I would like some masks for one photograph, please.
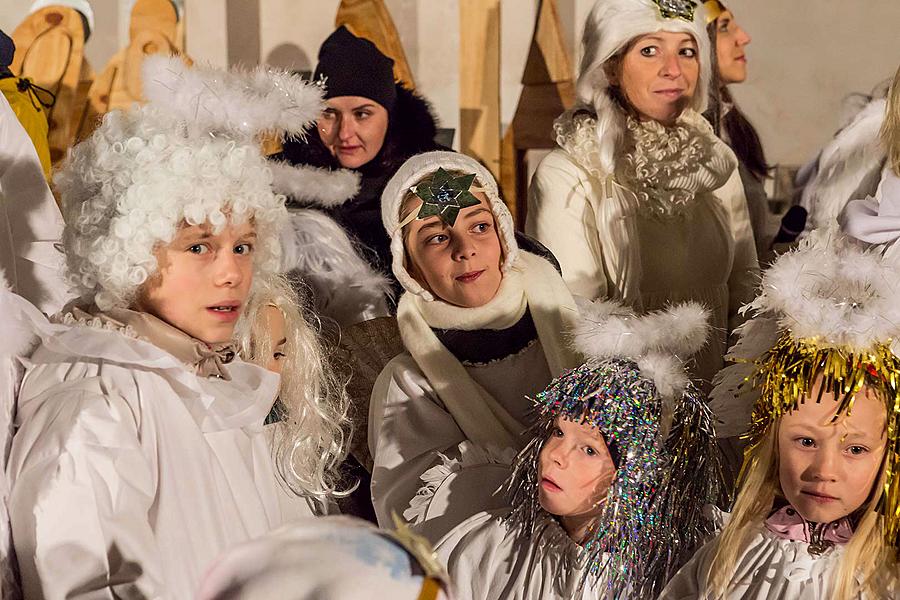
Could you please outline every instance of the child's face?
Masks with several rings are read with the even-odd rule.
[[[886,447],[885,414],[884,403],[867,387],[856,394],[851,415],[842,417],[835,422],[831,423],[839,404],[826,394],[820,404],[808,398],[798,409],[782,417],[778,431],[779,473],[781,488],[787,500],[806,520],[819,523],[829,523],[851,514],[866,502],[878,477]],[[818,395],[819,382],[809,395],[814,398]]]
[[[213,234],[211,226],[185,226],[180,229],[171,243],[158,249],[155,253],[160,269],[142,288],[137,304],[138,308],[154,315],[197,339],[210,344],[230,341],[235,324],[248,296],[253,276],[253,249],[256,242],[255,228],[251,223],[228,225],[218,234]]]
[[[267,331],[270,338],[270,345],[272,352],[266,365],[266,369],[281,375],[283,366],[282,361],[285,356],[285,352],[287,341],[285,331],[285,321],[284,316],[280,309],[275,306],[265,306],[265,308],[263,312]]]
[[[586,424],[578,423],[557,417],[555,428],[541,450],[539,461],[539,500],[542,507],[551,514],[562,517],[574,517],[597,513],[610,485],[615,478],[616,470],[604,439],[599,430]]]
[[[495,297],[502,280],[501,264],[502,250],[493,215],[483,192],[472,192],[482,203],[461,210],[452,228],[447,225],[436,216],[411,222],[405,243],[411,274],[417,281],[445,302],[467,308],[483,306]]]

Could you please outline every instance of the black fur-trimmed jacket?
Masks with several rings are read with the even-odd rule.
[[[389,277],[396,292],[401,291],[391,272],[390,239],[384,229],[381,218],[381,195],[388,181],[407,159],[419,153],[444,149],[434,141],[437,128],[437,123],[428,101],[397,83],[397,100],[389,116],[389,123],[383,147],[374,159],[356,170],[361,176],[360,191],[356,196],[340,205],[322,209],[338,222],[359,245],[366,260],[376,269]],[[317,133],[311,132],[306,141],[299,140],[286,142],[281,153],[272,157],[276,160],[282,160],[294,165],[306,165],[320,168],[339,169],[340,165],[321,141]]]

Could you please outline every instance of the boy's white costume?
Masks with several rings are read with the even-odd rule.
[[[45,179],[39,159],[32,142],[4,97],[0,97],[0,265],[12,291],[22,296],[46,313],[52,314],[61,308],[69,296],[62,272],[64,261],[62,252],[58,247],[63,228],[63,219]]]
[[[138,285],[156,269],[151,248],[171,240],[182,221],[223,225],[226,211],[234,218],[253,218],[258,234],[256,276],[278,269],[278,224],[285,219],[284,199],[271,191],[271,176],[254,135],[261,130],[297,132],[321,110],[321,91],[293,76],[260,70],[245,75],[185,67],[179,60],[158,57],[145,62],[144,89],[151,103],[126,113],[111,112],[91,138],[76,147],[58,182],[69,207],[66,240],[71,279],[83,298],[65,308],[57,323],[38,326],[39,346],[30,358],[18,401],[17,430],[8,467],[13,538],[26,598],[192,598],[211,561],[229,546],[264,533],[297,516],[313,513],[307,501],[289,494],[277,475],[264,421],[276,399],[279,377],[237,358],[230,346],[210,347],[153,316],[125,308]]]

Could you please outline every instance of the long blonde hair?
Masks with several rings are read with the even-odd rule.
[[[235,331],[235,339],[243,359],[265,368],[272,357],[275,349],[269,332],[266,308],[275,307],[284,318],[285,346],[279,398],[273,410],[276,418],[272,448],[278,476],[295,495],[313,498],[323,503],[330,497],[346,495],[346,491],[340,489],[341,481],[339,469],[347,453],[351,430],[348,416],[349,402],[343,386],[338,381],[326,356],[316,330],[310,322],[315,317],[306,315],[298,294],[282,275],[259,277],[254,283],[254,292]]]
[[[888,165],[896,176],[900,176],[900,69],[899,67],[890,88],[887,101],[885,120],[881,130],[881,136],[886,148]]]
[[[776,497],[782,494],[779,481],[777,439],[779,419],[769,429],[765,436],[756,447],[747,452],[740,489],[729,520],[717,539],[715,551],[710,565],[706,600],[718,600],[726,598],[732,587],[739,559],[745,551],[750,540],[773,509]],[[883,460],[872,494],[832,576],[832,600],[853,600],[862,594],[872,598],[888,597],[889,590],[896,592],[898,563],[895,551],[886,544],[883,533],[883,519],[877,509],[887,474]]]

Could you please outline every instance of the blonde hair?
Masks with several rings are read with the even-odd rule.
[[[732,586],[739,558],[744,553],[751,538],[772,511],[776,497],[781,496],[778,467],[777,434],[780,418],[768,430],[758,445],[747,452],[739,492],[729,520],[716,540],[716,548],[709,568],[706,600],[718,600],[726,597]],[[887,475],[883,459],[880,474],[873,486],[871,497],[865,505],[861,516],[832,576],[832,600],[853,600],[861,594],[874,598],[886,597],[890,589],[895,591],[898,583],[896,573],[898,564],[895,551],[886,544],[883,533],[883,518],[877,510]]]
[[[881,136],[886,148],[888,165],[895,175],[900,176],[900,68],[898,68],[888,93],[885,119],[881,131]]]
[[[277,418],[272,447],[278,475],[291,492],[324,503],[328,498],[346,495],[348,491],[339,489],[341,482],[339,469],[347,453],[350,436],[349,402],[343,386],[338,381],[324,352],[317,333],[305,315],[298,294],[283,276],[272,275],[258,278],[258,284],[235,331],[235,339],[243,359],[265,368],[273,356],[274,346],[269,330],[266,309],[275,307],[284,318],[285,346],[279,398],[273,410]]]

